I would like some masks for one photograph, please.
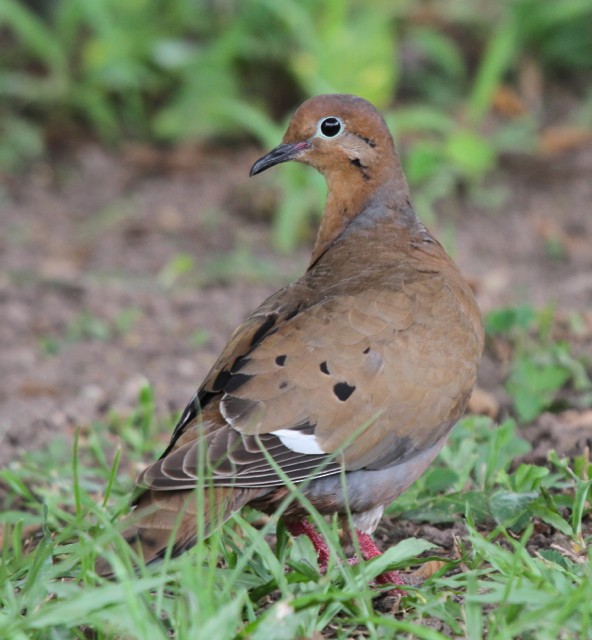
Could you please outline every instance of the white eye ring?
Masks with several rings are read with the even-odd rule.
[[[328,116],[323,118],[318,122],[317,129],[317,135],[322,138],[329,139],[335,138],[342,134],[345,130],[345,126],[341,118],[334,116]]]

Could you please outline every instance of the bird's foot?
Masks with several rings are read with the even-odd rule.
[[[301,535],[305,535],[310,539],[317,554],[319,570],[322,574],[326,574],[330,556],[329,548],[324,539],[311,523],[304,519],[296,521],[291,521],[286,523],[286,527],[292,536],[296,537]],[[401,595],[404,591],[405,582],[398,572],[393,570],[382,573],[374,579],[377,585],[395,585],[398,587],[387,592],[393,595]],[[356,530],[356,534],[362,558],[367,561],[382,554],[370,535]],[[358,558],[355,557],[348,560],[350,565],[354,565],[358,563]]]
[[[286,527],[292,536],[296,537],[301,535],[305,535],[310,539],[317,554],[319,570],[322,574],[326,573],[328,567],[330,552],[328,547],[323,537],[316,530],[313,525],[306,520],[302,520],[287,522]]]
[[[375,557],[382,555],[382,553],[375,543],[372,537],[368,534],[356,530],[356,534],[362,558],[367,561]],[[406,583],[398,572],[392,570],[384,572],[375,578],[376,583],[380,585],[389,585],[393,584],[397,587],[388,592],[394,595],[401,595],[405,590],[398,587],[404,587]]]

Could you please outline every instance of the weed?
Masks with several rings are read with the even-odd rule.
[[[492,336],[505,335],[511,342],[514,352],[506,385],[507,390],[513,400],[517,416],[523,422],[533,421],[542,411],[565,406],[560,400],[561,392],[569,385],[573,391],[584,397],[583,392],[589,391],[592,384],[582,361],[573,356],[570,345],[564,341],[553,341],[552,334],[554,319],[554,310],[552,306],[537,312],[529,306],[523,305],[518,307],[497,310],[487,315],[485,322],[488,334]]]

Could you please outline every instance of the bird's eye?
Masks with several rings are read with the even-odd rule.
[[[322,119],[319,123],[319,132],[321,136],[327,138],[331,138],[335,137],[341,133],[343,129],[343,123],[339,118],[332,116]]]

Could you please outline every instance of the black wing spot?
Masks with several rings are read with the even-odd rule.
[[[328,368],[327,361],[324,361],[320,363],[320,368],[321,372],[327,375],[331,374],[330,373]]]
[[[254,375],[245,374],[233,374],[228,382],[224,387],[224,392],[231,393],[235,391],[240,387],[251,379]]]
[[[215,391],[220,391],[225,388],[226,385],[230,379],[232,375],[229,370],[223,369],[225,370],[220,371],[216,377],[212,385],[212,389]]]
[[[233,363],[230,370],[234,374],[241,370],[245,365],[249,363],[250,359],[249,357],[242,355],[236,358]]]
[[[280,355],[275,358],[275,362],[279,367],[284,366],[287,356],[285,355]]]
[[[277,314],[269,314],[261,325],[255,332],[251,340],[251,346],[255,346],[272,328],[275,324],[278,318]]]
[[[366,354],[368,354],[370,352],[370,348],[369,346],[365,349],[364,349],[363,353]]]
[[[352,386],[345,382],[340,382],[334,385],[333,390],[338,399],[343,402],[347,400],[352,394],[355,391],[356,387],[355,385]]]
[[[286,381],[282,381],[279,385],[279,389],[284,389],[288,386],[288,382]]]

